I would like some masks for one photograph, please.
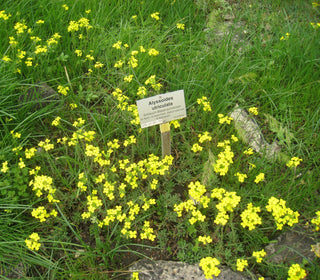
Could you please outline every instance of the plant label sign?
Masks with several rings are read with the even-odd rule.
[[[150,126],[168,123],[170,121],[180,119],[186,117],[186,108],[184,94],[184,90],[175,91],[146,98],[136,101],[140,120],[141,128],[145,128]]]

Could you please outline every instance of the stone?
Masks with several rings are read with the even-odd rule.
[[[45,107],[49,104],[53,104],[51,103],[56,102],[59,100],[57,92],[47,84],[44,82],[40,82],[33,85],[32,86],[26,93],[21,95],[19,99],[20,104],[21,103],[28,102],[32,104],[34,108],[34,109],[38,110]]]
[[[267,159],[272,160],[276,158],[280,152],[281,148],[275,141],[271,144],[267,143],[258,125],[254,120],[245,110],[236,105],[232,112],[230,114],[234,121],[235,127],[238,133],[243,140],[245,142],[256,152],[262,155],[266,156]]]
[[[129,270],[133,272],[139,272],[139,280],[207,280],[198,264],[189,264],[181,262],[169,261],[154,261],[146,259],[142,259],[132,265]],[[223,266],[218,268],[222,271],[221,272],[218,277],[214,277],[214,279],[219,280],[250,280],[238,272],[233,271],[227,267]],[[131,279],[132,275],[131,276],[127,279]]]
[[[314,245],[316,242],[310,237],[306,233],[306,232],[298,228],[296,228],[282,234],[272,243],[266,246],[265,250],[268,257],[267,261],[278,264],[285,263],[298,263],[302,264],[303,258],[307,259],[311,261],[315,258],[315,254],[311,250],[311,245]]]

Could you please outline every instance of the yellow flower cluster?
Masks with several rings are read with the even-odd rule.
[[[217,267],[220,263],[220,261],[218,259],[210,257],[206,257],[201,259],[199,265],[202,269],[204,273],[206,279],[212,279],[214,275],[215,276],[217,277],[220,273],[221,272],[219,268]]]
[[[70,32],[75,32],[77,31],[81,28],[86,28],[88,30],[92,28],[92,25],[91,27],[89,19],[85,18],[81,18],[77,21],[70,21],[67,29],[69,33]]]
[[[56,190],[57,189],[53,187],[53,180],[50,176],[42,175],[36,175],[33,180],[30,181],[29,186],[33,186],[32,190],[35,191],[37,197],[38,196],[39,197],[43,195],[44,192],[47,193],[47,198],[50,203],[53,202],[59,202],[59,200],[54,199],[53,195],[55,194]]]
[[[311,222],[311,223],[315,225],[315,231],[319,231],[320,229],[320,211],[317,211],[316,213],[317,217],[312,219]]]
[[[15,29],[17,34],[21,34],[25,32],[25,30],[29,29],[28,28],[26,24],[25,25],[25,21],[21,22],[19,22],[15,23],[14,28]]]
[[[150,227],[150,223],[149,221],[145,221],[142,229],[143,232],[140,235],[141,239],[147,239],[151,241],[154,241],[156,237],[157,236],[152,233],[154,232],[153,228]]]
[[[2,163],[2,167],[0,171],[3,173],[5,173],[9,170],[8,163],[7,161],[6,161]]]
[[[124,141],[123,145],[126,147],[129,145],[131,145],[136,143],[136,137],[134,135],[130,135],[132,136],[128,136],[130,137]]]
[[[227,116],[222,115],[224,114],[218,114],[219,122],[221,124],[228,123],[226,124],[231,124],[231,122],[233,119],[234,118]]]
[[[209,111],[209,113],[212,109],[211,108],[210,102],[209,104],[208,100],[206,96],[202,96],[202,97],[197,99],[197,104],[201,105],[203,107],[203,111]]]
[[[154,12],[156,13],[153,13],[149,16],[152,16],[150,17],[158,21],[160,19],[159,15],[161,14],[158,12]]]
[[[261,211],[260,207],[253,207],[253,205],[254,204],[250,203],[247,205],[247,209],[242,212],[240,216],[241,216],[242,221],[241,224],[243,228],[248,227],[249,230],[251,230],[255,229],[256,225],[262,224],[262,223],[261,219],[257,213]]]
[[[50,215],[47,211],[44,206],[40,206],[32,210],[31,215],[36,218],[39,219],[40,222],[44,222],[44,221],[51,216],[57,217],[57,211],[53,209],[50,213]]]
[[[310,25],[315,29],[316,29],[320,28],[320,22],[316,23],[315,22],[311,22]]]
[[[307,275],[305,270],[298,264],[292,264],[288,271],[288,276],[287,280],[299,280],[304,279]]]
[[[212,243],[212,238],[209,236],[199,236],[198,239],[198,241],[204,244],[205,245],[209,243]]]
[[[82,213],[81,217],[84,219],[90,218],[98,208],[102,206],[102,200],[98,198],[97,194],[97,190],[93,190],[91,195],[87,196],[87,206],[88,212],[86,212]]]
[[[33,233],[28,237],[30,238],[25,240],[26,245],[30,250],[34,250],[38,251],[41,245],[38,241],[40,240],[40,238],[38,234],[39,233]]]
[[[290,168],[294,167],[297,167],[300,163],[300,162],[303,160],[297,157],[293,157],[289,160],[291,161],[288,161],[286,165],[288,165],[286,166]]]
[[[286,36],[281,36],[280,40],[283,41],[285,41],[289,39],[290,35],[291,34],[287,32],[285,35]]]
[[[247,177],[247,175],[239,172],[238,172],[234,175],[238,177],[238,181],[242,183],[244,182],[244,181]]]
[[[290,226],[294,226],[292,225],[298,223],[298,218],[300,214],[297,211],[295,212],[289,208],[286,207],[286,203],[284,200],[280,199],[280,200],[274,197],[271,197],[268,202],[268,204],[266,207],[267,211],[272,213],[273,216],[276,222],[277,227],[278,231],[282,229],[284,225],[288,224]]]
[[[7,14],[6,15],[5,10],[1,10],[0,13],[0,19],[7,20],[11,17],[11,14]]]
[[[249,111],[250,114],[254,115],[258,115],[258,108],[256,107],[250,107],[248,111]]]
[[[65,96],[67,95],[69,90],[70,90],[68,86],[66,86],[58,85],[58,86],[57,88],[59,93]]]
[[[184,30],[185,28],[185,24],[181,23],[177,23],[176,26],[178,29]]]
[[[131,280],[139,280],[139,272],[133,272],[132,275]]]
[[[237,259],[237,261],[236,266],[238,271],[243,271],[246,266],[248,266],[248,261],[243,259]]]
[[[258,182],[264,181],[265,177],[265,174],[263,173],[259,173],[256,177],[254,181],[256,183],[260,183]]]
[[[224,141],[225,142],[219,142],[217,146],[223,148],[224,150],[218,154],[218,158],[214,164],[213,165],[214,171],[220,175],[221,176],[225,176],[229,169],[229,167],[233,162],[234,153],[232,152],[229,139]]]
[[[61,117],[59,116],[57,117],[52,121],[51,125],[54,126],[58,126],[60,123]]]
[[[48,151],[54,149],[54,144],[50,143],[50,139],[45,139],[44,141],[40,141],[38,144],[38,146],[42,148],[46,151]]]
[[[211,194],[211,198],[216,199],[220,201],[216,206],[216,207],[219,211],[214,221],[215,223],[219,225],[219,224],[224,226],[228,221],[230,216],[226,213],[229,212],[233,212],[239,203],[241,199],[240,195],[239,197],[235,192],[227,192],[225,189],[221,188],[216,188],[212,190]]]
[[[252,256],[256,258],[256,262],[259,263],[261,263],[264,256],[265,258],[266,254],[266,253],[264,249],[263,249],[259,251],[254,251],[252,255]]]

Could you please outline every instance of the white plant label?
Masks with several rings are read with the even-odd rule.
[[[180,90],[171,92],[150,97],[139,100],[137,100],[137,104],[139,116],[140,120],[141,128],[145,128],[150,126],[167,123],[170,121],[180,119],[186,117],[186,107],[185,103],[184,90]]]

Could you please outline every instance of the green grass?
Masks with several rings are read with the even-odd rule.
[[[213,1],[47,1],[7,1],[0,9],[11,15],[8,19],[0,18],[0,168],[6,160],[9,168],[7,172],[0,172],[0,207],[1,223],[0,260],[1,268],[23,264],[26,276],[42,279],[88,278],[97,279],[123,279],[134,253],[139,257],[154,257],[160,255],[171,259],[194,263],[207,256],[212,256],[236,270],[236,258],[247,258],[249,262],[248,271],[274,279],[286,279],[290,264],[272,265],[266,258],[262,264],[256,264],[251,257],[253,251],[260,250],[283,231],[276,230],[275,222],[265,207],[272,196],[286,201],[286,206],[300,213],[299,224],[303,225],[315,218],[319,203],[319,128],[320,124],[319,79],[319,28],[313,28],[310,23],[320,21],[320,7],[312,7],[311,1]],[[141,130],[128,106],[143,98],[136,93],[141,85],[147,88],[147,97],[184,88],[188,117],[180,121],[180,127],[171,129],[173,164],[165,175],[152,173],[150,166],[158,163],[161,169],[161,144],[159,128],[155,126]],[[268,142],[279,141],[282,155],[278,161],[271,161],[256,153],[250,156],[242,155],[249,145],[241,141],[232,144],[234,158],[226,176],[219,176],[212,167],[222,149],[216,144],[238,134],[233,125],[219,124],[218,114],[227,115],[237,104],[244,109],[257,106],[260,115],[254,117]],[[188,185],[197,180],[206,186],[207,195],[216,187],[237,193],[241,200],[224,227],[213,222],[218,213],[216,200],[211,199],[208,208],[197,206],[207,220],[190,225],[191,214],[184,212],[180,218],[174,210],[175,206],[189,198]],[[117,219],[101,228],[97,225],[109,214],[106,210],[121,206],[121,213],[130,216],[131,203],[138,205],[140,209],[132,218],[131,230],[137,230],[137,237],[127,238],[123,235],[124,222]],[[37,177],[28,173],[37,166],[42,167],[38,174],[53,178],[54,196],[60,203],[49,203],[45,195],[38,197],[30,184]],[[70,88],[66,96],[58,93],[56,102],[47,102],[40,92],[33,101],[26,97],[37,83],[45,83],[57,92],[59,85]],[[251,231],[241,226],[241,214],[250,202],[261,208],[262,225]],[[43,205],[48,211],[57,210],[57,217],[52,216],[42,223],[31,215],[32,210]],[[41,246],[39,251],[28,250],[24,241],[33,232],[39,233]],[[190,149],[198,140],[198,133],[210,132],[212,140],[202,144],[203,151],[195,153]],[[101,204],[87,220],[80,215],[88,210],[88,196],[95,201],[94,189]],[[97,163],[99,157],[86,155],[88,144],[99,147],[100,157],[110,160],[108,165],[102,166]],[[133,187],[129,176],[134,171],[121,169],[121,160],[127,160],[133,169],[137,169],[138,187]],[[319,259],[304,265],[310,279],[315,279],[319,271]],[[156,236],[155,241],[141,239],[145,222],[149,220]],[[78,131],[78,137],[89,131],[96,131],[94,142],[81,139],[71,145],[72,134]],[[70,21],[78,22],[82,18],[88,18],[90,28],[81,27],[76,31],[68,32]],[[35,54],[36,46],[45,46],[56,32],[61,36],[42,53]],[[287,159],[295,156],[304,159],[297,168],[291,169],[286,166]],[[196,101],[205,95],[213,109],[206,113]],[[106,180],[114,183],[113,200],[104,193]],[[144,83],[153,74],[162,87],[158,90]],[[140,51],[137,55],[138,65],[134,68],[127,65],[133,51]],[[209,235],[214,242],[204,246],[196,239],[202,235]],[[79,176],[83,171],[87,190],[82,193],[78,187]],[[54,144],[54,149],[47,151],[38,144],[46,139]],[[113,94],[118,87],[127,98],[127,105]],[[25,23],[27,27],[20,35],[14,28],[17,22]],[[30,159],[26,158],[25,149],[38,148],[35,156]],[[233,175],[238,172],[246,173],[248,177],[243,184]],[[118,138],[120,147],[109,153],[110,142]],[[319,242],[319,236],[310,225],[305,231]],[[144,200],[155,199],[155,204],[143,211]],[[136,144],[124,146],[125,141],[132,135],[136,137]],[[265,173],[265,180],[257,184],[253,180],[261,172]],[[160,180],[156,191],[149,188],[153,179]],[[119,190],[122,182],[127,184],[125,195],[121,197]],[[85,122],[80,128],[72,125],[81,117]],[[160,52],[157,56],[147,55],[151,47]],[[52,126],[52,122],[58,116],[62,118],[58,127]],[[133,164],[137,163],[146,169],[147,178],[142,178],[144,171]],[[125,61],[121,68],[113,67],[118,60]],[[159,11],[159,22],[149,15]],[[112,46],[120,40],[123,46],[118,50]],[[104,173],[107,177],[99,183],[96,178]],[[176,23],[185,23],[185,30],[176,27]],[[133,75],[130,83],[124,81],[124,76]],[[158,155],[159,160],[151,161],[150,154]],[[14,137],[10,131],[21,133],[21,138]],[[12,35],[18,44],[8,44]],[[13,260],[6,258],[6,254],[18,256]],[[68,137],[64,144],[56,142],[64,137]],[[22,159],[27,167],[18,167]],[[33,35],[42,39],[36,44]],[[28,58],[32,58],[32,66],[27,65]],[[101,68],[95,67],[97,62],[104,64]],[[76,55],[75,50],[82,51],[82,56]],[[250,170],[248,162],[257,166]],[[140,50],[141,45],[147,50],[144,54]],[[76,104],[77,108],[71,109],[70,104]],[[68,10],[63,9],[62,4],[67,4]],[[231,14],[232,24],[227,26]],[[87,59],[87,55],[93,56],[94,60]],[[283,232],[291,227],[285,225]],[[24,51],[23,59],[18,57]]]

